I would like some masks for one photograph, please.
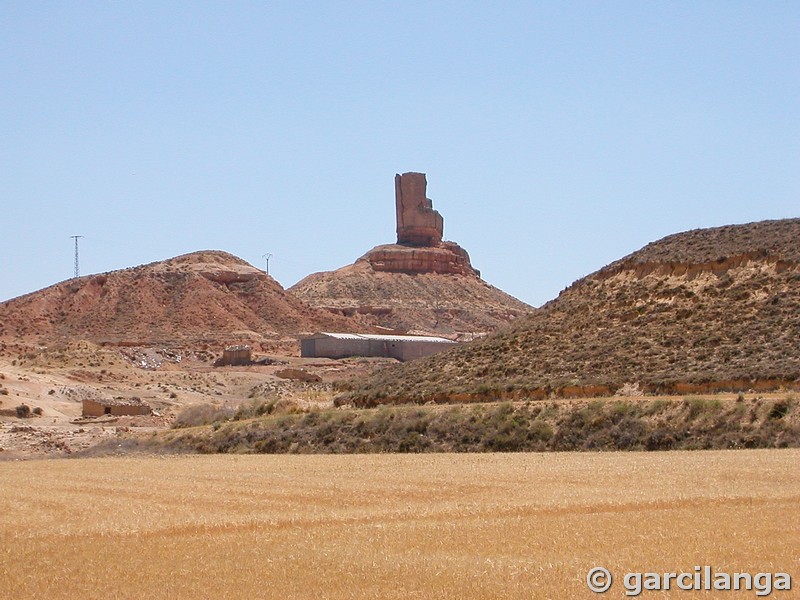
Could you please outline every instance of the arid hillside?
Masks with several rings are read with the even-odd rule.
[[[508,330],[437,355],[378,373],[345,399],[359,403],[537,397],[606,395],[627,390],[685,393],[721,390],[773,389],[800,385],[800,252],[796,241],[800,238],[800,218],[689,231],[664,238],[574,283],[555,299]]]
[[[480,333],[492,331],[533,312],[533,308],[489,284],[474,274],[411,273],[378,271],[372,267],[369,253],[353,264],[331,272],[314,273],[287,290],[313,306],[346,315],[359,315],[376,325],[404,331],[428,332],[449,335],[461,333]]]
[[[320,329],[347,330],[365,330],[364,326],[353,320],[310,307],[295,296],[287,293],[274,279],[241,259],[221,251],[201,251],[142,266],[64,281],[50,287],[0,304],[0,338],[8,344],[73,339],[132,345],[167,344],[173,345],[201,340],[223,343],[227,341],[267,341]]]

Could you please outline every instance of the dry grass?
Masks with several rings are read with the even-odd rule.
[[[664,397],[488,403],[482,404],[416,406],[382,406],[376,409],[340,409],[303,412],[294,404],[256,403],[239,409],[231,422],[224,421],[224,413],[214,412],[208,407],[193,407],[180,415],[174,424],[187,429],[109,439],[87,452],[89,456],[125,454],[131,452],[177,452],[250,454],[474,452],[637,450],[800,448],[800,411],[794,395],[774,394],[767,398],[760,396],[748,399],[721,395],[710,397]],[[214,416],[220,418],[209,427],[190,427],[213,421]],[[205,421],[192,417],[205,415]]]
[[[0,464],[0,598],[591,598],[583,582],[588,568],[603,564],[620,578],[623,572],[692,570],[695,565],[711,565],[718,570],[788,572],[798,579],[797,558],[800,553],[800,450],[677,453],[285,456],[221,456],[66,460]],[[726,593],[725,598],[754,597],[751,593]],[[605,597],[621,597],[621,586]]]
[[[795,389],[800,378],[800,357],[795,346],[800,333],[800,265],[796,240],[800,234],[800,218],[686,232],[664,238],[576,282],[529,317],[517,320],[511,327],[477,341],[376,373],[365,381],[354,384],[348,400],[362,404],[408,402],[481,400],[612,395],[626,384],[638,383],[647,393],[710,393],[716,391],[778,390],[781,385]]]

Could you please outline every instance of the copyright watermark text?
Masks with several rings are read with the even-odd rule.
[[[709,566],[695,566],[693,571],[683,572],[655,573],[648,572],[644,573],[636,572],[627,573],[621,578],[627,596],[638,596],[644,591],[666,591],[673,590],[696,591],[708,590],[723,591],[754,591],[756,596],[769,596],[774,591],[786,591],[792,589],[791,575],[784,573],[728,573],[716,571]],[[594,567],[586,575],[586,583],[590,590],[596,593],[602,593],[608,591],[614,583],[614,577],[610,571],[602,567]]]

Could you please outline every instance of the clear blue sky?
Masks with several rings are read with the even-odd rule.
[[[445,218],[445,237],[463,245],[487,281],[532,304],[540,305],[577,279],[663,235],[694,228],[800,215],[800,4],[796,2],[685,1],[413,2],[352,1],[222,2],[51,2],[11,0],[0,3],[0,256],[0,301],[72,277],[72,234],[81,234],[81,274],[134,266],[201,249],[223,249],[263,268],[263,253],[272,253],[270,272],[287,288],[308,273],[347,265],[375,245],[395,241],[393,174],[412,170],[428,173],[428,196]]]

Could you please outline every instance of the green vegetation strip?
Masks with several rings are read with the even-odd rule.
[[[637,400],[617,399],[564,402],[552,401],[446,406],[384,406],[373,409],[337,409],[291,414],[275,414],[261,409],[261,415],[250,419],[248,413],[239,413],[240,420],[218,420],[208,425],[177,428],[145,438],[132,436],[118,451],[140,450],[170,452],[228,453],[370,453],[393,452],[480,452],[703,449],[800,447],[800,424],[798,402],[791,395],[780,400],[698,398]],[[253,406],[257,415],[261,407]]]

